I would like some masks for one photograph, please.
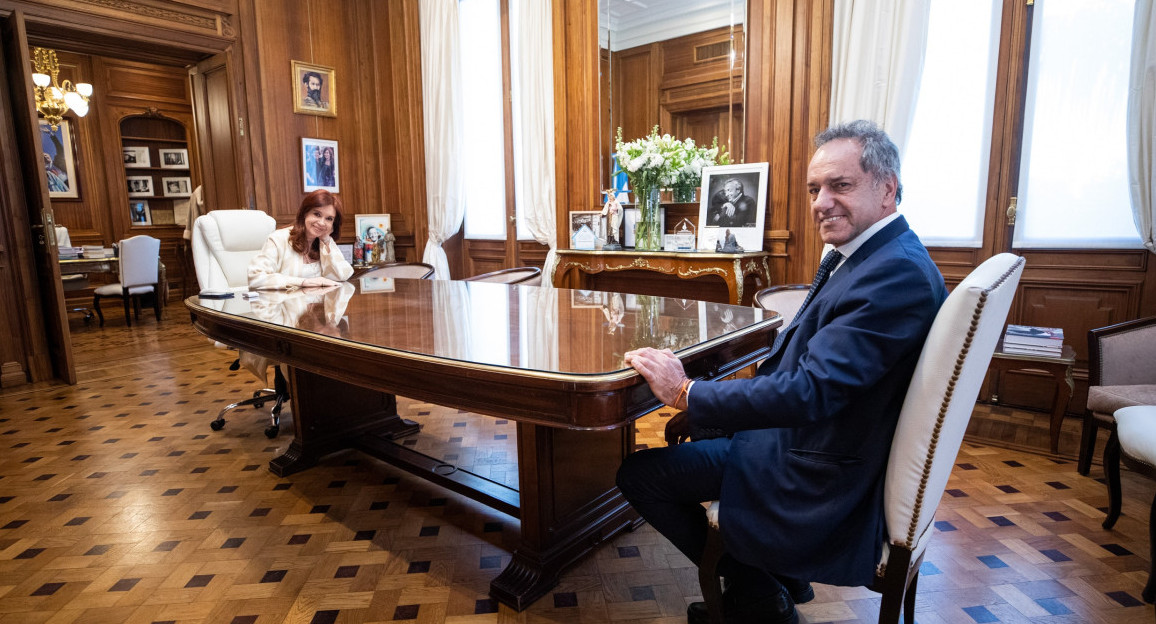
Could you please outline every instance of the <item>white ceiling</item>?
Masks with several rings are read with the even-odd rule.
[[[621,50],[732,24],[742,24],[745,16],[746,0],[599,0],[599,16],[600,36],[604,46],[609,36],[609,48],[613,51]]]

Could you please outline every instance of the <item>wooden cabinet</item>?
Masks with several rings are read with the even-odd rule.
[[[120,124],[124,171],[124,182],[128,200],[127,211],[131,228],[165,225],[184,225],[179,222],[193,188],[188,138],[186,128],[177,121],[157,116],[133,116],[122,119]]]

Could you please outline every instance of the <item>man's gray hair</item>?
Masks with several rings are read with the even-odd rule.
[[[883,182],[893,175],[897,184],[895,199],[897,205],[901,202],[902,188],[900,173],[900,160],[898,148],[886,133],[870,120],[857,120],[833,125],[815,137],[814,141],[816,148],[836,139],[853,139],[863,147],[859,163],[862,169],[871,175],[876,183]]]

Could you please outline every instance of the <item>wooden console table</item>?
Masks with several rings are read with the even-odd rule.
[[[556,288],[593,289],[591,276],[599,273],[635,270],[655,272],[684,279],[692,279],[714,276],[724,281],[729,295],[728,303],[739,305],[750,301],[757,290],[770,285],[769,252],[750,252],[734,254],[699,252],[593,251],[571,250],[557,250],[557,258],[550,277]],[[756,288],[744,291],[744,281],[748,276],[753,277]],[[675,294],[662,293],[668,296],[680,296]]]
[[[1063,345],[1061,355],[1053,357],[1004,352],[1002,337],[993,354],[989,369],[998,375],[1004,371],[1015,370],[1037,370],[1047,372],[1053,376],[1055,383],[1055,390],[1050,421],[1050,449],[1053,454],[1058,452],[1058,442],[1061,425],[1074,389],[1072,373],[1075,360],[1075,350],[1069,345]],[[992,403],[999,403],[998,393],[991,396]],[[997,376],[995,388],[999,388]]]

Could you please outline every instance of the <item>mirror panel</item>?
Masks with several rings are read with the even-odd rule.
[[[599,31],[601,124],[599,141],[603,158],[601,184],[608,184],[617,128],[621,127],[625,141],[647,135],[654,126],[679,138],[692,137],[697,143],[709,145],[715,136],[730,154],[732,162],[744,163],[744,88],[746,0],[598,0]]]

